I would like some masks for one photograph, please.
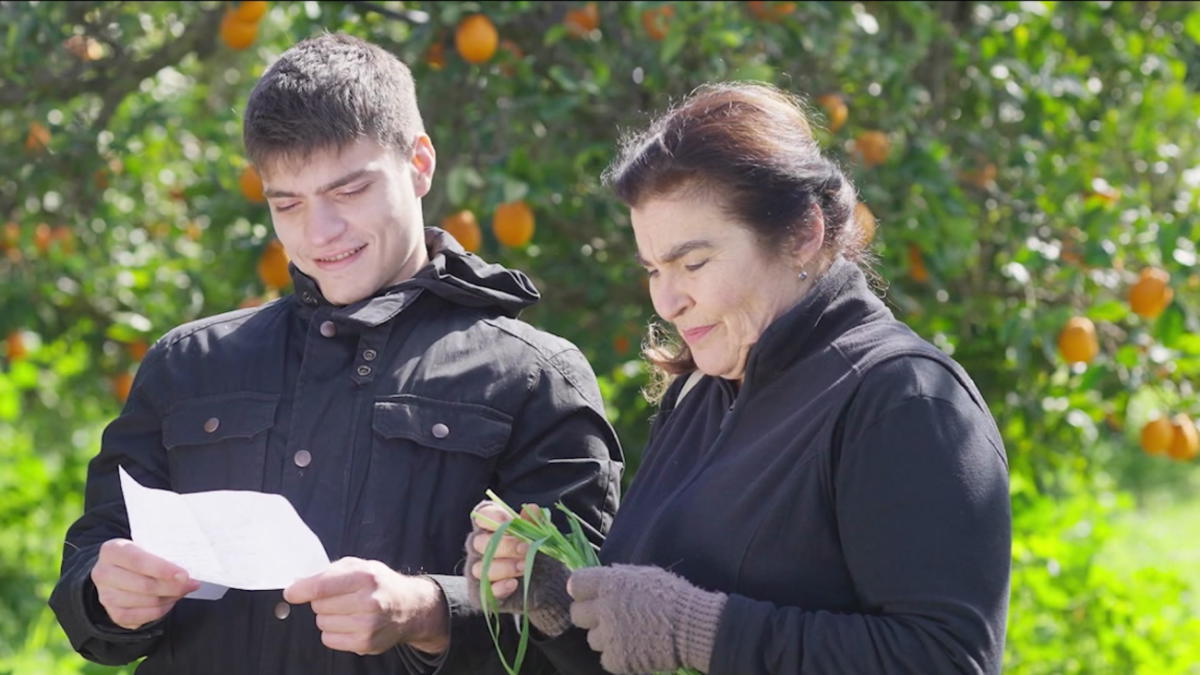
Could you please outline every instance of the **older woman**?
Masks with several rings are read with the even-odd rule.
[[[685,666],[709,673],[998,673],[1003,651],[1010,558],[1010,522],[1006,458],[999,433],[980,394],[962,367],[900,323],[870,290],[862,268],[869,237],[854,220],[855,191],[839,169],[821,155],[798,102],[776,89],[752,83],[702,87],[627,143],[605,178],[630,209],[639,262],[647,272],[655,311],[682,337],[682,344],[653,346],[646,355],[659,371],[674,378],[662,399],[639,471],[599,554],[605,566],[567,573],[539,558],[530,591],[538,645],[564,673],[663,671]],[[523,546],[509,539],[489,569],[494,592],[514,609]],[[478,524],[468,543],[468,582],[477,585],[488,529]],[[476,510],[497,522],[505,516],[486,502]]]

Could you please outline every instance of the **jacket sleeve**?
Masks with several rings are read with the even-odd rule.
[[[583,520],[588,537],[598,546],[611,525],[617,508],[623,459],[618,439],[605,417],[604,408],[592,370],[578,349],[568,349],[553,356],[534,374],[528,396],[514,420],[509,445],[500,458],[491,488],[514,509],[524,502],[550,506],[560,501]],[[442,590],[450,610],[451,643],[437,672],[502,672],[483,617],[468,601],[465,578],[432,575]],[[548,658],[557,652],[538,650],[530,646],[522,672],[580,672],[566,664],[550,663]],[[510,661],[517,628],[508,620],[502,626],[501,635],[509,647]],[[566,527],[565,516],[555,509],[554,517],[561,529]]]
[[[848,423],[832,478],[838,525],[846,562],[865,613],[838,613],[780,606],[738,595],[730,596],[718,630],[711,672],[750,675],[761,673],[999,673],[1002,654],[1007,606],[1011,532],[1006,460],[989,416],[961,392],[962,398],[915,396],[892,402],[884,412],[858,429]]]
[[[123,629],[110,621],[98,600],[90,575],[102,544],[112,538],[129,538],[130,532],[117,471],[120,465],[142,484],[152,487],[168,487],[166,459],[162,444],[159,389],[154,382],[162,377],[162,351],[157,346],[147,354],[137,373],[128,399],[120,415],[107,426],[102,436],[100,453],[89,462],[85,492],[84,513],[68,530],[64,544],[60,577],[48,600],[74,649],[87,659],[107,665],[121,665],[151,653],[163,634],[164,620],[133,630]]]

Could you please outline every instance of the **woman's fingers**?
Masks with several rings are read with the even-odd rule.
[[[524,571],[524,560],[516,558],[493,558],[487,572],[487,579],[494,582],[501,580],[522,578]],[[471,571],[474,579],[480,579],[484,573],[482,560],[474,564]]]
[[[496,558],[523,558],[528,550],[528,544],[514,537],[504,535],[494,554]],[[472,545],[476,552],[482,555],[486,552],[492,535],[489,531],[475,535],[472,539]]]

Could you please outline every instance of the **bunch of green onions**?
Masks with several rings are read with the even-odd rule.
[[[596,552],[584,533],[581,519],[560,502],[555,507],[567,516],[569,530],[565,535],[553,524],[548,510],[533,504],[524,504],[519,514],[490,489],[486,491],[487,497],[507,512],[511,519],[503,523],[496,523],[477,515],[477,519],[495,529],[482,556],[479,595],[489,630],[503,666],[508,675],[518,675],[526,654],[530,630],[527,611],[522,611],[517,651],[511,664],[507,660],[500,643],[501,615],[488,578],[488,571],[502,537],[507,534],[529,545],[524,560],[522,587],[523,608],[528,609],[528,597],[535,557],[540,552],[561,563],[569,570],[600,565]],[[681,668],[674,671],[674,675],[701,675],[693,669]]]

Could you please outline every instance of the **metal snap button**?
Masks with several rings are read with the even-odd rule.
[[[290,605],[284,601],[280,601],[274,608],[274,615],[277,619],[282,620],[286,619],[290,614]]]
[[[377,355],[376,350],[372,349],[365,349],[362,355],[364,360],[368,361],[372,361],[376,359]]]
[[[302,468],[306,467],[312,462],[312,456],[310,452],[306,450],[298,450],[293,457],[293,461],[296,466]]]
[[[212,417],[204,422],[203,427],[204,431],[208,433],[213,433],[219,428],[220,424],[220,420],[216,417]]]
[[[335,336],[337,331],[336,325],[331,321],[328,320],[321,323],[319,329],[321,335],[327,338],[331,338]]]
[[[360,365],[357,369],[357,374],[364,377],[369,375],[371,372],[371,367],[364,365]]]
[[[450,430],[448,426],[442,423],[437,423],[432,426],[431,432],[435,438],[442,439],[448,436],[450,432]]]

